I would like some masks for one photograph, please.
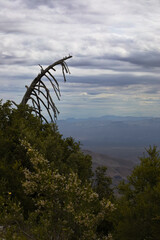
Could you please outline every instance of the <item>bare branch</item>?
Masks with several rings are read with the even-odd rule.
[[[21,105],[26,105],[29,100],[33,101],[32,102],[33,108],[36,114],[37,114],[47,122],[46,118],[42,115],[42,106],[46,109],[51,120],[53,123],[53,118],[50,110],[50,106],[54,114],[54,119],[56,119],[59,112],[55,105],[51,96],[49,90],[43,81],[42,77],[46,77],[49,81],[59,101],[61,95],[58,81],[56,79],[50,71],[51,70],[56,71],[54,66],[61,65],[62,67],[62,72],[64,80],[66,83],[66,78],[65,73],[70,73],[67,65],[65,61],[71,58],[73,56],[68,56],[55,62],[44,69],[43,68],[39,63],[39,65],[41,69],[41,73],[39,73],[35,79],[34,79],[29,87],[27,87],[27,90],[21,102]],[[46,103],[41,99],[40,93],[44,98],[46,102]],[[52,79],[54,80],[55,84],[53,83]],[[35,98],[31,97],[34,96]],[[45,92],[42,91],[44,90]]]
[[[46,77],[50,82],[55,92],[58,99],[59,100],[60,100],[59,96],[58,96],[56,88],[51,79],[45,74]]]

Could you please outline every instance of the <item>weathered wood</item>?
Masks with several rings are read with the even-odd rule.
[[[54,103],[49,90],[45,84],[42,78],[48,79],[59,101],[61,95],[58,81],[56,79],[50,71],[51,70],[56,71],[54,66],[61,65],[62,67],[62,72],[64,80],[65,82],[66,80],[65,73],[70,73],[67,65],[65,61],[71,58],[73,56],[67,56],[69,57],[64,57],[64,58],[57,61],[50,65],[45,69],[39,64],[41,68],[41,73],[38,74],[36,78],[35,78],[27,89],[25,94],[20,104],[25,106],[30,99],[32,102],[32,107],[34,112],[39,115],[40,118],[45,120],[47,122],[46,118],[43,116],[42,111],[42,106],[46,109],[50,118],[52,122],[57,118],[57,114],[59,114],[59,112]],[[53,112],[54,116],[54,119],[50,111],[50,107]],[[46,101],[46,105],[45,103],[43,99],[42,101],[42,95]],[[50,75],[48,77],[47,73],[48,74]]]

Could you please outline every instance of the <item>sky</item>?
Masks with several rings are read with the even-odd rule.
[[[57,67],[56,76],[60,84],[61,94],[61,100],[57,101],[56,97],[52,89],[50,89],[54,101],[60,112],[59,119],[64,119],[72,117],[77,118],[81,118],[98,117],[106,115],[133,116],[143,116],[160,117],[160,0],[140,0],[136,1],[124,0],[41,0],[0,0],[0,99],[7,100],[13,100],[17,103],[20,103],[26,90],[25,85],[29,86],[32,81],[40,71],[39,63],[45,67],[66,56],[70,55],[74,56],[67,61],[71,74],[66,76],[67,82],[63,82],[61,69]]]

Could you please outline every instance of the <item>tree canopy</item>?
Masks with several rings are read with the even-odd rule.
[[[115,224],[116,228],[115,240],[136,240],[140,240],[144,239],[153,240],[158,240],[160,237],[160,230],[159,226],[160,222],[160,163],[160,156],[156,146],[152,146],[147,150],[147,154],[140,158],[140,165],[136,166],[128,178],[128,183],[123,182],[119,185],[119,189],[121,196],[117,205],[116,218]]]
[[[19,105],[18,109],[13,109],[10,100],[3,104],[1,100],[0,105],[0,207],[1,211],[0,224],[2,227],[2,232],[0,229],[0,238],[9,239],[26,239],[106,239],[110,231],[110,219],[109,214],[113,209],[113,205],[109,199],[100,197],[94,190],[92,186],[92,162],[90,155],[84,155],[80,148],[80,143],[75,142],[72,137],[64,139],[59,132],[55,123],[49,124],[43,124],[40,118],[33,115],[31,107]],[[106,233],[100,227],[103,221],[109,224]]]

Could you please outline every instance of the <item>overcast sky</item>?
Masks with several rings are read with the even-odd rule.
[[[58,67],[57,74],[60,84],[62,96],[61,101],[57,102],[53,92],[53,97],[60,112],[59,119],[71,117],[81,118],[96,117],[105,115],[140,116],[147,116],[160,117],[160,0],[140,0],[136,1],[124,0],[31,0],[0,0],[0,98],[13,100],[19,104],[26,90],[24,85],[29,85],[40,71],[38,64],[46,66],[70,54],[74,57],[67,61],[71,74],[67,76],[67,81],[64,85],[61,72]]]

